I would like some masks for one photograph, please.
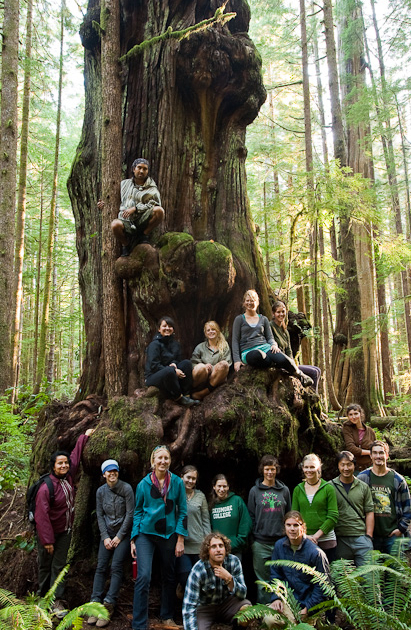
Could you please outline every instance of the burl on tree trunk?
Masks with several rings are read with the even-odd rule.
[[[185,356],[190,356],[195,345],[203,340],[202,329],[206,319],[216,319],[227,334],[234,318],[241,310],[242,295],[248,287],[259,291],[263,311],[269,312],[268,296],[269,290],[256,240],[246,192],[245,157],[245,128],[255,118],[266,96],[261,77],[261,60],[247,33],[250,18],[248,4],[242,0],[230,0],[227,10],[238,15],[225,26],[217,25],[179,42],[172,39],[154,45],[122,65],[123,105],[123,155],[124,173],[118,178],[131,177],[130,168],[135,157],[142,156],[150,161],[150,173],[159,187],[166,216],[157,250],[140,245],[128,261],[119,261],[116,269],[125,282],[128,389],[129,396],[143,381],[144,352],[154,333],[158,317],[167,314],[174,318]],[[83,132],[69,183],[69,189],[75,216],[87,344],[87,352],[78,400],[91,393],[101,394],[104,390],[104,371],[102,355],[101,218],[96,204],[101,192],[100,160],[101,112],[100,38],[93,22],[100,20],[100,5],[91,0],[81,31],[85,52],[86,107]],[[195,0],[188,1],[136,2],[121,2],[121,55],[125,54],[135,45],[168,29],[181,30],[212,16],[221,2]]]

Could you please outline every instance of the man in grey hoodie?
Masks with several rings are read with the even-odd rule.
[[[290,492],[287,486],[276,478],[280,469],[278,460],[274,455],[266,454],[260,460],[258,471],[261,477],[256,480],[254,487],[250,490],[248,500],[248,508],[253,524],[252,534],[254,539],[252,544],[254,572],[258,580],[269,581],[270,577],[270,567],[265,564],[270,560],[275,543],[283,536],[283,517],[291,508],[291,499]],[[257,601],[262,604],[271,602],[270,595],[261,585],[257,585]]]

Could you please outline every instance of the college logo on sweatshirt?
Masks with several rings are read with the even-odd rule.
[[[282,502],[274,492],[267,492],[263,492],[261,501],[263,508],[263,512],[276,512],[282,510]]]
[[[226,506],[218,507],[214,507],[212,511],[213,520],[214,519],[220,519],[231,518],[232,511],[233,509],[233,505],[228,505]]]

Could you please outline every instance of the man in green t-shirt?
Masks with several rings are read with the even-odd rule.
[[[370,454],[372,466],[358,475],[358,479],[368,484],[371,490],[374,506],[375,521],[374,534],[374,548],[382,552],[390,553],[395,541],[406,533],[411,521],[411,502],[410,493],[405,479],[397,472],[387,467],[387,463],[389,456],[389,448],[387,444],[378,440],[370,444]]]
[[[350,451],[342,451],[337,457],[340,475],[331,481],[335,485],[338,507],[338,521],[334,528],[337,538],[337,557],[349,560],[354,560],[355,566],[360,566],[366,563],[368,552],[373,549],[372,539],[374,528],[374,505],[371,491],[367,484],[359,480],[354,476],[355,466],[355,457]]]

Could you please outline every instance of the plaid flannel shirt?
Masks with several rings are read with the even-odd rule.
[[[194,566],[190,574],[186,585],[182,611],[183,615],[183,621],[185,630],[198,630],[197,617],[196,611],[198,606],[207,605],[216,605],[220,604],[228,597],[235,595],[240,599],[244,599],[247,591],[244,579],[241,563],[236,556],[230,554],[225,557],[223,563],[223,567],[232,575],[234,583],[233,591],[229,590],[224,581],[220,578],[216,577],[209,561],[198,561]]]

